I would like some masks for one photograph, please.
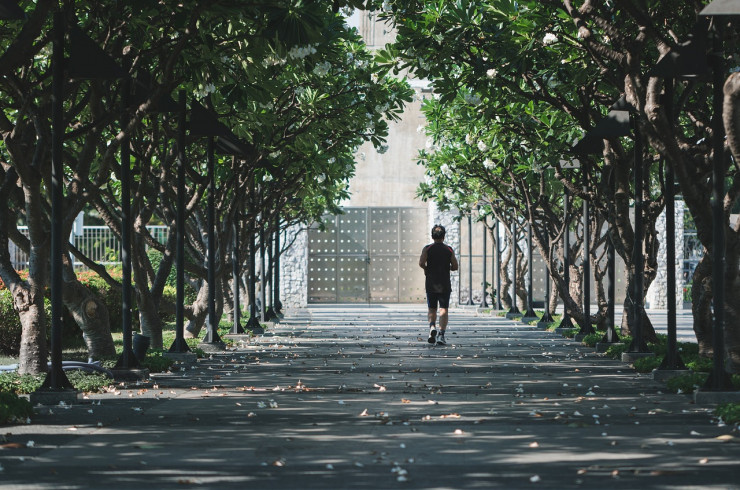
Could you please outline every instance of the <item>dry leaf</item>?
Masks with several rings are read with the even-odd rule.
[[[409,399],[403,398],[402,397],[401,402],[404,404],[409,404],[411,401]]]
[[[531,448],[537,448],[539,447],[539,443],[535,441],[535,442],[530,443],[529,446]]]

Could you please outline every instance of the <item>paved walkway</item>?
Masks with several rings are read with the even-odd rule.
[[[710,407],[695,406],[690,396],[666,394],[662,385],[563,337],[514,322],[458,309],[453,314],[446,348],[427,345],[424,312],[417,307],[316,307],[291,316],[267,334],[230,352],[200,361],[188,371],[159,376],[150,382],[88,397],[72,407],[41,408],[31,425],[6,427],[0,455],[0,489],[209,488],[291,489],[314,488],[428,488],[432,489],[519,488],[653,488],[658,489],[739,488],[737,465],[740,449],[730,429],[713,420]]]

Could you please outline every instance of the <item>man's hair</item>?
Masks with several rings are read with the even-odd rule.
[[[434,225],[431,231],[431,237],[434,239],[444,239],[445,237],[446,232],[445,228],[441,225]]]

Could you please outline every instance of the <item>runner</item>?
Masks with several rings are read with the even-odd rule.
[[[434,225],[431,232],[433,243],[424,247],[419,260],[419,266],[425,270],[425,285],[428,308],[429,332],[428,343],[433,344],[446,345],[445,334],[448,321],[449,300],[451,292],[450,271],[458,271],[458,262],[452,248],[444,243],[446,231],[442,225]],[[436,329],[437,316],[439,316],[439,333]]]

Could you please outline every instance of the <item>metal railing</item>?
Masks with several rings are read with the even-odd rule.
[[[108,226],[83,226],[81,230],[76,230],[70,235],[69,240],[74,246],[93,261],[102,265],[114,267],[121,264],[121,246],[120,241]],[[16,270],[24,270],[28,268],[28,256],[11,241],[9,246],[11,262]],[[167,235],[167,227],[163,225],[146,226],[156,241],[164,243]],[[74,267],[76,271],[83,271],[88,269],[84,264],[75,260]],[[20,231],[27,235],[27,227],[19,227]]]

